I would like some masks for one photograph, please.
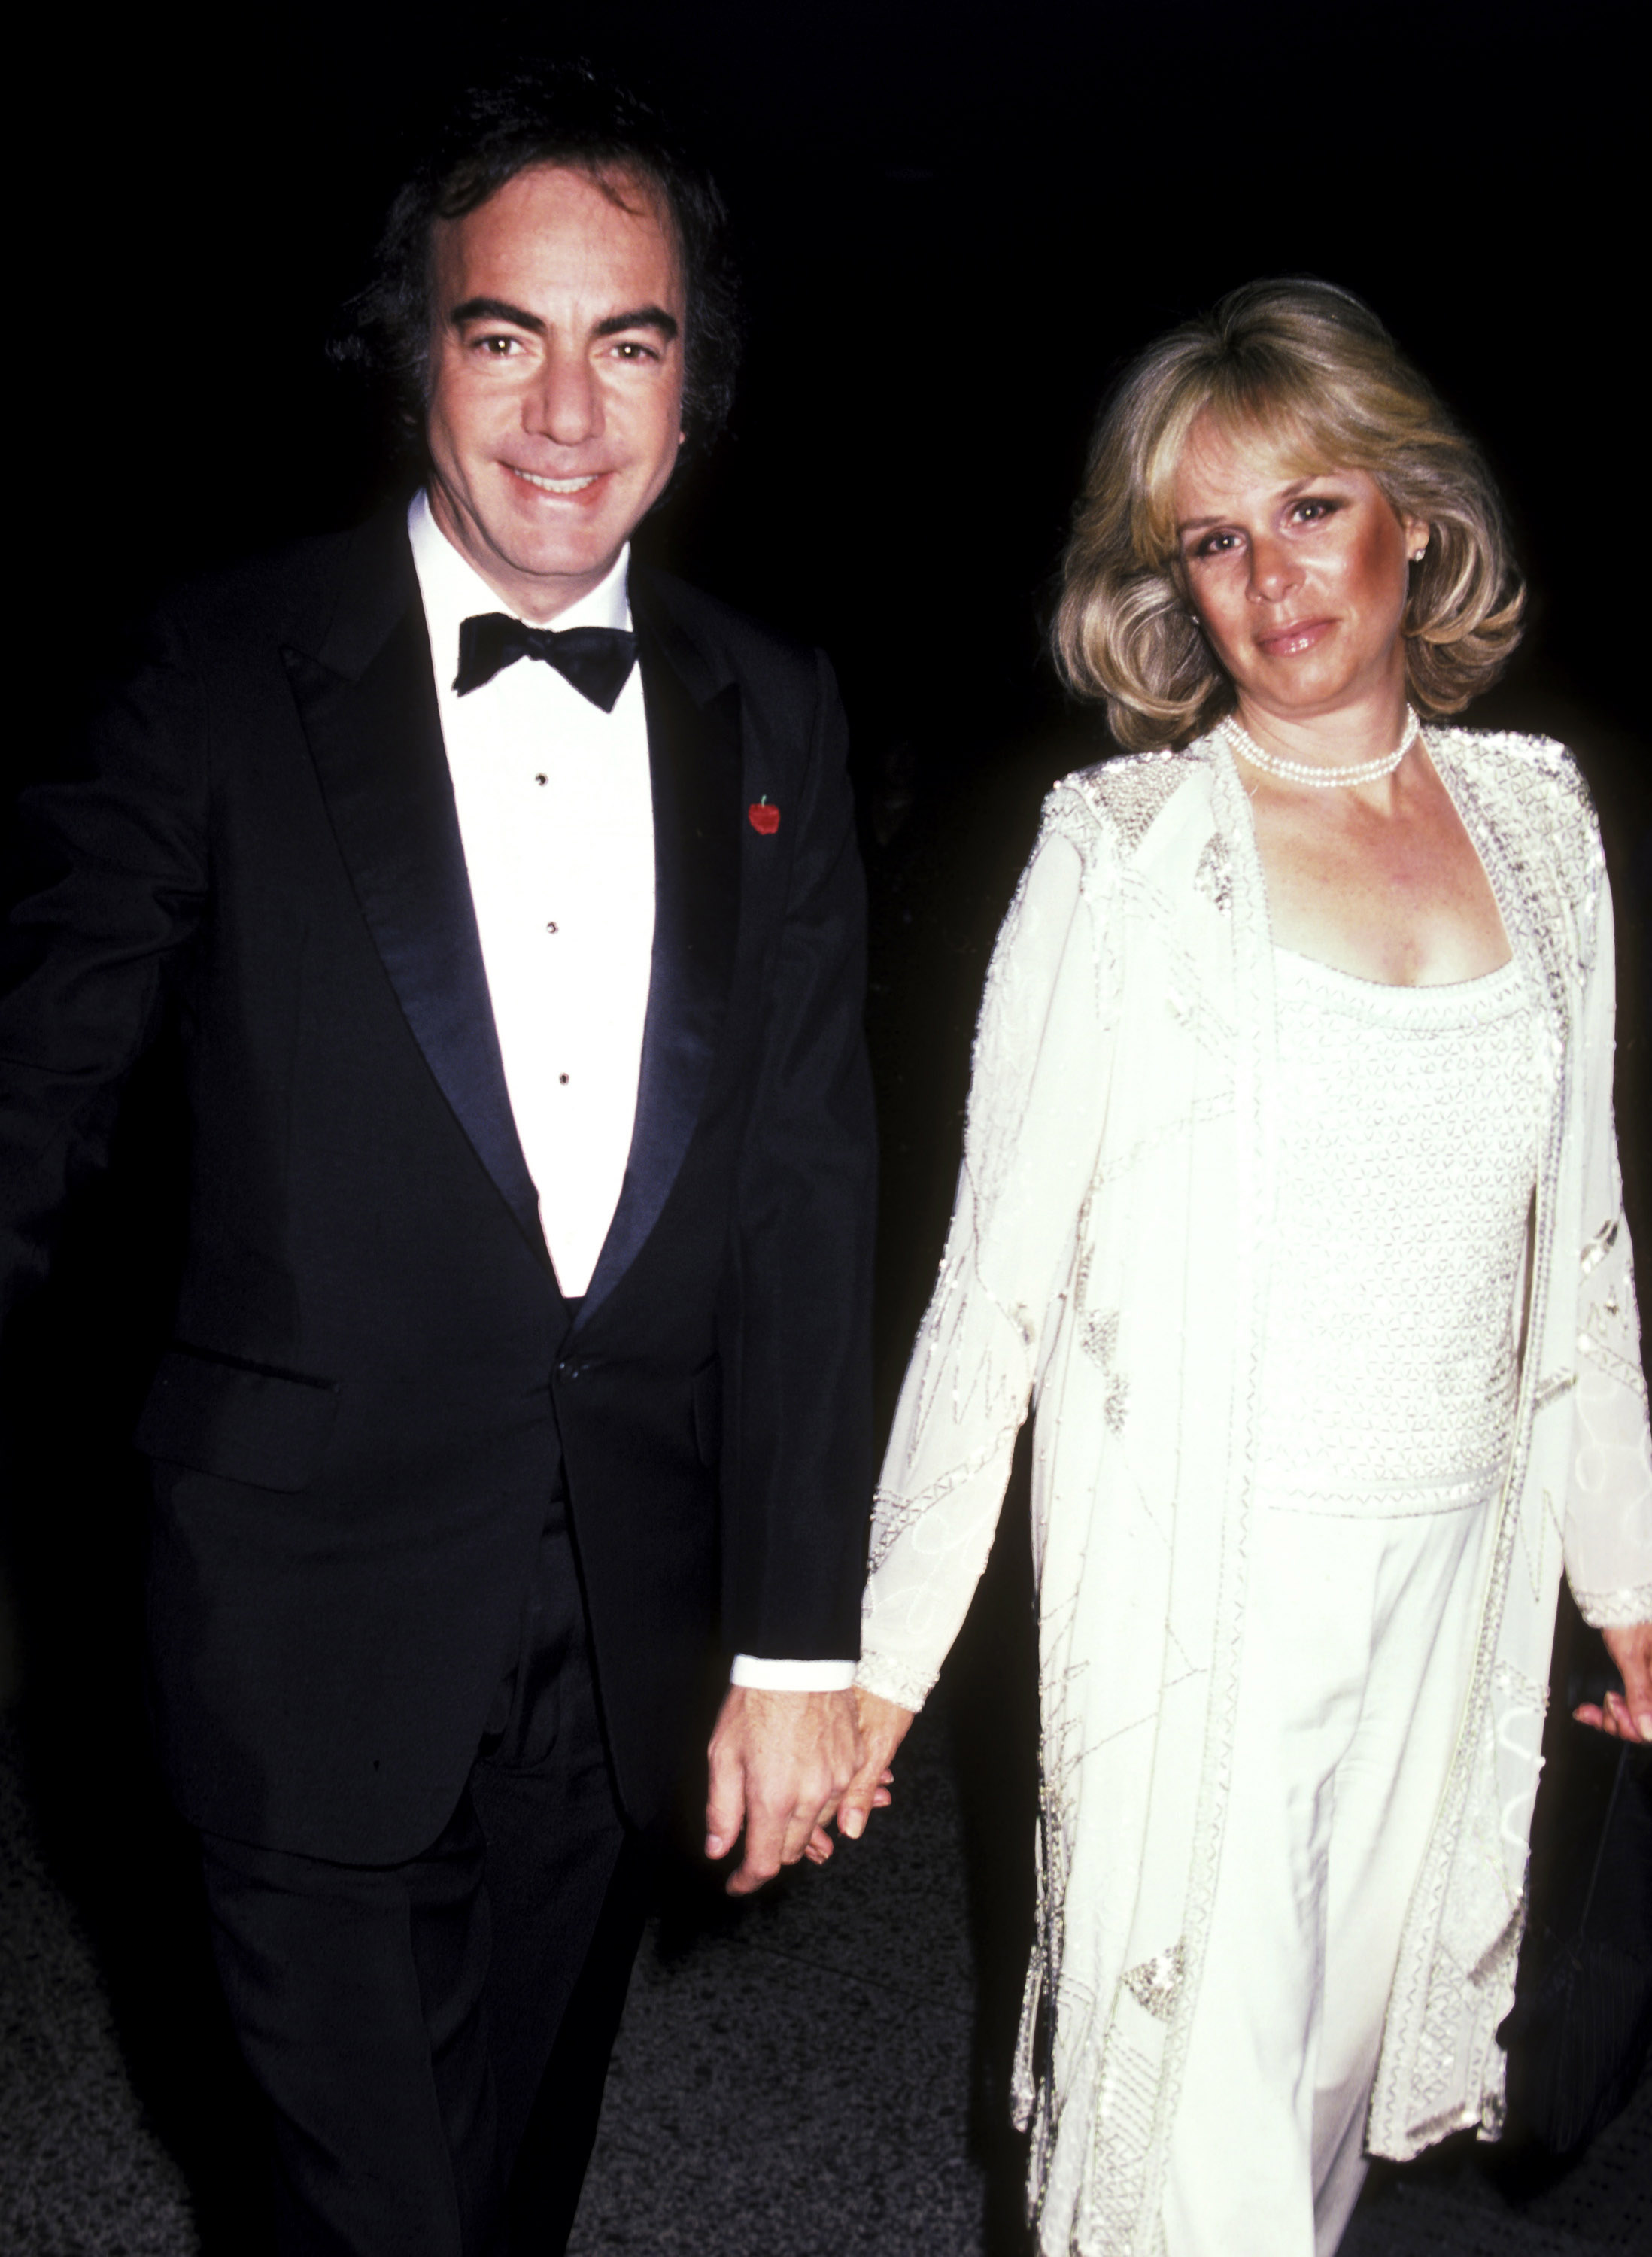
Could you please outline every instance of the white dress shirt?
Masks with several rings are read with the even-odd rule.
[[[579,1297],[587,1288],[618,1200],[634,1121],[654,923],[654,845],[647,739],[639,669],[633,669],[612,711],[605,714],[546,662],[521,658],[462,697],[454,691],[462,621],[507,607],[438,527],[422,492],[409,508],[409,531],[430,640],[442,731],[510,1103],[529,1173],[538,1191],[541,1228],[563,1293]],[[602,584],[555,619],[556,630],[587,626],[629,629],[626,548]]]
[[[652,789],[640,669],[633,669],[611,712],[603,712],[546,662],[521,658],[461,698],[453,689],[463,619],[510,608],[439,528],[422,490],[409,506],[408,530],[429,639],[440,718],[508,1094],[523,1155],[538,1194],[540,1225],[561,1291],[571,1297],[586,1291],[617,1206],[632,1139],[656,910]],[[840,1689],[852,1681],[853,1663],[773,1660],[737,1656],[732,1681],[776,1689]],[[627,545],[602,584],[554,619],[557,631],[583,626],[630,629]]]

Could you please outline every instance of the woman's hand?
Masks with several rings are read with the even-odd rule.
[[[852,1840],[861,1836],[872,1808],[887,1807],[892,1801],[893,1758],[912,1723],[915,1713],[858,1686],[855,1689],[858,1726],[865,1752],[862,1764],[840,1798],[835,1819],[840,1835]],[[804,1855],[819,1865],[832,1855],[834,1845],[822,1823],[815,1828]]]
[[[1609,1692],[1601,1704],[1582,1703],[1572,1712],[1576,1720],[1622,1739],[1652,1744],[1652,1621],[1626,1626],[1604,1628],[1600,1634],[1623,1682],[1623,1693]]]

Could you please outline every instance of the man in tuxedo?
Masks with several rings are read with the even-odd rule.
[[[412,386],[429,470],[411,506],[214,579],[166,605],[81,774],[29,795],[24,815],[35,874],[12,921],[1,1029],[7,1296],[39,1280],[71,1180],[107,1155],[115,1093],[158,1028],[176,1026],[189,1132],[187,1228],[175,1327],[138,1428],[154,1474],[148,1615],[154,1723],[169,1786],[201,1837],[215,1956],[245,2056],[272,2108],[282,2251],[460,2254],[560,2247],[571,2220],[640,1920],[639,1844],[661,1824],[715,1638],[735,1660],[711,1740],[706,1844],[743,1893],[800,1856],[857,1767],[851,1672],[870,1457],[868,1314],[873,1147],[861,1036],[863,913],[838,701],[827,664],[630,557],[630,535],[668,485],[686,429],[726,397],[731,335],[715,190],[629,98],[575,71],[473,96],[394,207],[361,335]]]

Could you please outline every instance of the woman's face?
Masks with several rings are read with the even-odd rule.
[[[1402,701],[1406,672],[1401,630],[1407,597],[1408,561],[1427,547],[1427,524],[1398,516],[1370,475],[1354,470],[1303,476],[1260,441],[1233,438],[1207,413],[1195,424],[1177,472],[1174,492],[1178,540],[1193,603],[1209,640],[1239,694],[1241,704],[1283,720],[1303,721],[1366,704]]]

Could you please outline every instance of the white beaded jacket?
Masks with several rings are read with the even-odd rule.
[[[980,1021],[957,1200],[940,1276],[904,1385],[876,1504],[859,1681],[907,1708],[921,1706],[956,1635],[992,1542],[1018,1426],[1035,1405],[1032,1519],[1041,1624],[1040,1932],[1029,1975],[1016,2098],[1034,2129],[1031,2192],[1045,2253],[1156,2253],[1164,2161],[1205,1949],[1227,1803],[1255,1482],[1258,1383],[1268,1294],[1277,1107],[1272,938],[1247,796],[1219,736],[1180,751],[1116,759],[1057,785],[992,958]],[[1486,868],[1526,985],[1540,1008],[1551,1077],[1521,1297],[1524,1348],[1492,1573],[1450,1782],[1407,1922],[1366,2133],[1371,2152],[1403,2160],[1458,2126],[1499,2127],[1505,2064],[1493,2033],[1511,2004],[1559,1574],[1596,1625],[1652,1617],[1652,1448],[1612,1117],[1613,964],[1610,901],[1596,818],[1569,754],[1546,739],[1431,727],[1424,740]]]

